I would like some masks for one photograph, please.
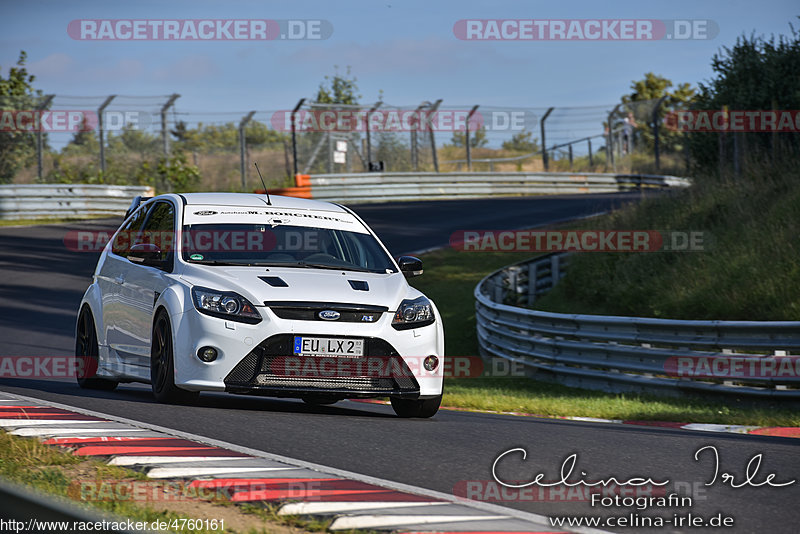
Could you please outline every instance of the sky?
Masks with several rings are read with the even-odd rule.
[[[743,34],[788,34],[800,11],[797,2],[781,0],[672,1],[668,2],[526,1],[364,1],[360,0],[271,2],[267,1],[80,1],[0,1],[0,64],[4,77],[22,49],[28,53],[28,70],[36,76],[35,88],[57,95],[56,104],[97,106],[107,94],[158,97],[125,101],[156,109],[166,94],[179,93],[174,112],[190,122],[236,122],[250,110],[258,110],[257,119],[266,120],[266,111],[291,109],[300,97],[312,98],[324,76],[349,68],[357,80],[363,103],[381,98],[392,105],[411,106],[441,98],[446,105],[460,107],[575,108],[574,117],[582,116],[580,109],[612,107],[629,88],[632,81],[651,71],[675,81],[694,84],[711,78],[711,56]],[[720,31],[713,38],[642,40],[515,41],[459,40],[453,26],[460,19],[610,19],[707,20]],[[150,41],[74,39],[68,32],[70,21],[90,19],[232,19],[319,20],[333,31],[328,38],[312,40],[256,40]],[[565,118],[556,135],[565,138],[585,131]]]

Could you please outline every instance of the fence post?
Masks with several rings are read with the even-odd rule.
[[[169,142],[167,126],[167,118],[166,114],[168,110],[180,96],[179,94],[172,94],[167,101],[162,107],[160,112],[161,118],[162,134],[163,150],[165,158],[168,158],[169,152]]]
[[[660,169],[660,158],[659,135],[659,112],[661,105],[667,97],[666,95],[661,97],[654,108],[652,115],[653,130],[654,138],[654,145],[655,167],[656,171]]]
[[[411,134],[411,161],[413,170],[418,172],[418,131],[421,125],[420,111],[427,105],[423,102],[416,109],[412,118],[415,119],[415,125],[411,129],[410,136]]]
[[[294,109],[292,110],[290,119],[291,121],[291,133],[292,145],[293,165],[294,175],[296,176],[298,173],[297,150],[296,139],[296,126],[295,117],[297,112],[304,103],[306,98],[301,98],[298,102]]]
[[[38,181],[41,182],[43,173],[43,135],[41,123],[37,129],[37,171]],[[37,108],[37,113],[41,116],[40,112],[48,107],[54,98],[54,93],[49,95],[45,95],[43,101]]]
[[[430,141],[431,143],[432,155],[435,172],[439,173],[439,167],[437,154],[435,140],[434,130],[435,129],[431,128],[430,133]],[[436,113],[437,110],[443,99],[438,99],[433,105],[431,109],[431,114]]]
[[[478,108],[480,106],[475,105],[468,114],[465,125],[465,140],[466,150],[467,168],[468,172],[472,171],[471,153],[470,140],[470,135],[469,122],[472,116]]]
[[[545,122],[550,114],[554,109],[553,107],[548,108],[548,109],[540,120],[540,130],[542,142],[542,157],[544,169],[546,172],[549,168],[548,156],[546,147],[545,128]]]
[[[571,142],[568,146],[569,166],[571,172],[573,168],[573,150]]]
[[[239,127],[240,160],[241,186],[243,192],[246,188],[246,138],[245,129],[247,124],[252,118],[256,111],[250,111],[241,121]]]
[[[590,168],[593,167],[593,160],[592,147],[591,138],[587,138],[588,148],[588,152],[589,158]]]
[[[100,165],[101,173],[105,175],[106,166],[104,144],[104,126],[103,113],[106,108],[117,95],[110,95],[98,109],[98,133],[100,153]]]
[[[616,173],[616,167],[614,155],[614,147],[613,130],[612,119],[622,104],[620,103],[615,106],[608,116],[608,129],[606,146],[607,154],[606,163],[606,167],[608,167],[609,162]]]
[[[382,101],[378,101],[367,113],[366,118],[366,148],[367,170],[370,171],[371,169],[371,141],[370,132],[371,128],[370,121],[371,114],[379,108],[383,103]]]

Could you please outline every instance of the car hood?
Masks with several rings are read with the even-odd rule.
[[[408,285],[402,273],[366,273],[336,270],[301,268],[203,266],[187,265],[181,278],[190,284],[225,291],[236,291],[257,306],[261,306],[267,301],[319,302],[364,304],[387,307],[393,312],[402,300],[420,294]]]

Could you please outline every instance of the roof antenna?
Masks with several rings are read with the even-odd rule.
[[[267,204],[271,206],[271,203],[268,191],[267,190],[264,180],[259,168],[258,167],[257,162],[254,162],[255,168],[256,168],[263,185],[267,199]]]

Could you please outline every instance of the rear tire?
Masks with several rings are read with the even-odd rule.
[[[403,418],[429,418],[436,414],[440,406],[442,399],[442,394],[435,397],[427,399],[411,399],[391,398],[391,404],[397,416]]]
[[[80,313],[76,329],[75,359],[78,365],[76,369],[76,377],[78,385],[84,389],[111,391],[117,387],[119,382],[95,377],[99,363],[99,348],[93,316],[88,306],[84,306]]]
[[[168,315],[162,311],[157,314],[154,324],[151,339],[151,385],[154,396],[160,403],[175,404],[186,404],[195,401],[200,393],[184,390],[176,386],[174,380],[174,354],[171,327]]]

